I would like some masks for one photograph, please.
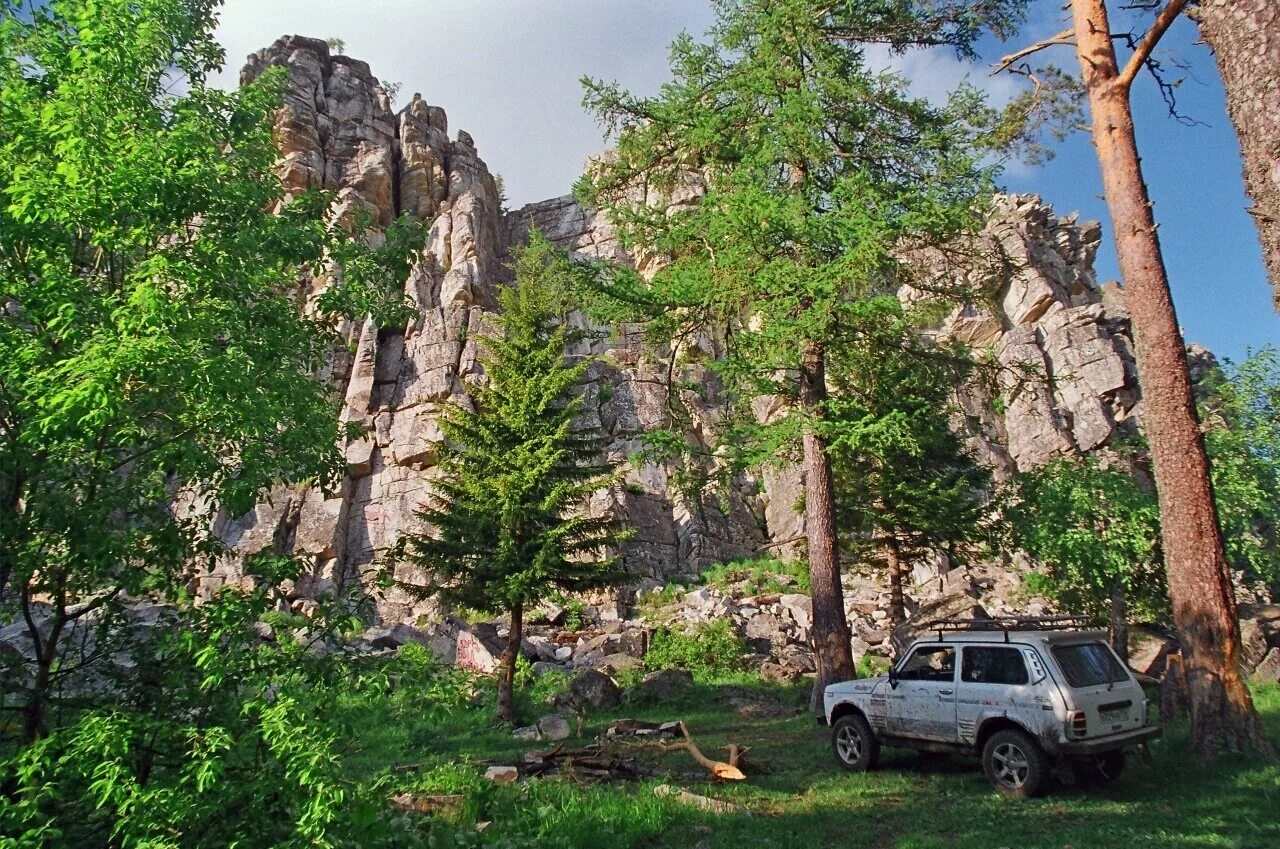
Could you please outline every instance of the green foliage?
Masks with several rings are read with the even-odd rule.
[[[864,654],[859,660],[857,666],[858,678],[871,678],[887,673],[891,665],[888,659],[879,657],[869,654]]]
[[[646,668],[653,670],[677,667],[686,669],[700,677],[722,675],[743,669],[743,655],[747,653],[746,643],[732,628],[728,620],[720,619],[707,624],[683,630],[667,629],[656,632],[644,660]]]
[[[565,628],[570,631],[579,631],[583,626],[586,607],[582,600],[575,598],[570,598],[565,600],[564,605],[566,613],[565,618]]]
[[[238,516],[272,487],[291,482],[334,487],[344,475],[334,397],[319,376],[338,314],[350,305],[375,315],[402,314],[403,292],[377,283],[414,247],[409,227],[373,254],[340,227],[326,225],[328,196],[286,198],[273,168],[279,155],[270,131],[286,78],[277,70],[235,92],[222,92],[204,82],[224,56],[213,35],[215,0],[66,0],[21,12],[8,0],[0,4],[0,476],[0,601],[50,599],[51,624],[36,636],[41,655],[28,697],[27,735],[44,733],[50,695],[68,671],[58,664],[58,636],[121,596],[185,593],[185,570],[216,552],[207,519],[216,510]],[[323,273],[345,278],[337,304],[322,300],[314,317],[304,316],[297,302],[298,283]],[[186,80],[186,94],[170,94],[175,77]]]
[[[748,593],[758,594],[768,592],[779,593],[792,592],[807,593],[810,587],[808,565],[802,561],[783,561],[770,557],[760,557],[726,562],[710,568],[701,573],[702,581],[709,586],[724,587],[746,583]]]
[[[679,369],[670,393],[676,417],[670,430],[648,435],[653,453],[685,453],[705,463],[704,474],[720,474],[793,456],[803,432],[819,428],[826,411],[820,401],[801,399],[801,361],[807,351],[838,351],[872,335],[878,295],[890,295],[909,279],[929,290],[957,294],[951,280],[924,278],[900,261],[905,245],[942,245],[971,231],[992,185],[977,148],[980,132],[973,122],[989,118],[969,91],[940,106],[909,96],[904,79],[874,69],[866,60],[865,43],[948,44],[969,49],[980,25],[1014,21],[1021,3],[832,3],[816,8],[806,0],[726,0],[716,4],[717,21],[705,44],[683,35],[671,47],[672,80],[654,97],[642,98],[598,81],[585,80],[587,106],[617,137],[616,154],[599,162],[575,189],[583,200],[608,213],[626,247],[667,260],[643,276],[629,269],[600,267],[584,292],[601,320],[641,322],[650,341],[675,355],[704,360],[717,377],[716,391],[731,409],[708,450],[685,444],[679,405],[688,398]],[[780,398],[784,408],[762,425],[751,405],[760,396]],[[671,196],[698,201],[671,206]]]
[[[827,429],[837,488],[837,514],[846,550],[868,552],[891,545],[904,557],[940,550],[957,557],[981,538],[991,473],[974,460],[950,425],[955,388],[973,368],[967,350],[928,341],[893,296],[866,303],[869,326],[855,343],[832,352],[837,383],[830,402]]]
[[[418,513],[428,532],[405,538],[404,555],[435,577],[433,586],[407,588],[419,594],[438,594],[448,602],[494,613],[521,609],[556,593],[581,591],[619,580],[612,558],[603,556],[622,533],[614,520],[584,515],[585,499],[616,481],[616,470],[599,463],[601,437],[575,424],[583,404],[579,387],[593,361],[589,356],[569,361],[566,350],[579,337],[562,319],[567,313],[563,283],[567,258],[536,233],[516,259],[516,283],[500,292],[501,311],[495,319],[498,333],[479,337],[486,380],[470,386],[476,411],[451,406],[440,419],[446,438],[439,465],[442,476],[434,482],[437,501]]]
[[[1048,572],[1035,586],[1070,610],[1106,619],[1111,613],[1112,591],[1118,586],[1124,589],[1129,607],[1142,617],[1153,618],[1161,616],[1167,604],[1162,563],[1159,552],[1159,513],[1154,494],[1142,488],[1132,474],[1122,469],[1104,467],[1096,457],[1081,459],[1058,459],[1037,470],[1016,476],[1004,494],[1003,508],[1012,544],[1043,563]]]
[[[162,847],[228,846],[252,838],[257,846],[349,846],[349,825],[368,818],[376,801],[350,787],[341,773],[337,729],[315,722],[315,715],[335,691],[356,687],[343,660],[318,660],[297,640],[282,638],[276,646],[260,646],[254,626],[273,604],[268,590],[261,588],[250,592],[227,590],[205,605],[176,609],[151,629],[118,646],[133,663],[112,676],[112,698],[78,711],[46,737],[26,747],[0,749],[0,782],[12,782],[15,792],[0,799],[0,833],[14,836],[12,846],[108,845]],[[329,639],[346,614],[338,605],[307,623],[319,639]]]
[[[1202,387],[1207,395],[1201,406],[1201,416],[1206,423],[1205,442],[1210,459],[1215,499],[1227,553],[1232,565],[1250,578],[1264,580],[1274,589],[1280,589],[1280,357],[1274,348],[1267,347],[1255,353],[1237,367],[1230,366],[1211,375]]]

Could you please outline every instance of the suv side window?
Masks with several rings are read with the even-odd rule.
[[[967,683],[1022,685],[1029,683],[1029,676],[1022,653],[1019,649],[1011,647],[979,646],[965,646],[963,652],[961,680]]]
[[[909,680],[951,682],[954,680],[955,660],[955,648],[948,646],[923,646],[916,649],[895,674],[899,680]]]

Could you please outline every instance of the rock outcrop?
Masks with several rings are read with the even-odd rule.
[[[363,62],[332,54],[323,41],[291,36],[252,56],[242,76],[249,81],[275,65],[289,69],[290,86],[275,129],[283,150],[281,174],[290,193],[317,186],[337,193],[337,217],[366,229],[374,241],[403,212],[416,215],[429,225],[429,240],[404,286],[420,316],[403,327],[376,327],[369,321],[342,328],[348,345],[334,351],[329,375],[345,399],[341,416],[366,427],[366,435],[344,446],[349,475],[336,492],[285,488],[244,517],[218,516],[214,527],[231,552],[223,567],[203,580],[206,590],[238,577],[237,561],[267,548],[307,555],[314,568],[291,592],[298,599],[341,590],[362,592],[402,534],[416,527],[415,510],[428,497],[441,433],[436,420],[444,404],[470,405],[466,382],[478,372],[471,333],[491,310],[509,252],[533,227],[579,255],[629,262],[608,221],[566,196],[502,213],[495,182],[467,132],[449,135],[446,114],[417,95],[394,113],[387,93]],[[1004,197],[984,237],[999,268],[980,272],[983,303],[958,308],[939,331],[963,339],[1004,366],[999,385],[974,385],[961,394],[956,426],[969,434],[976,451],[1002,477],[1061,454],[1097,450],[1134,425],[1140,410],[1127,320],[1119,290],[1099,289],[1091,266],[1101,230],[1055,214],[1035,196]],[[804,485],[798,468],[782,466],[739,481],[727,498],[688,499],[678,491],[674,467],[650,463],[628,470],[625,485],[596,498],[590,509],[624,517],[638,532],[623,554],[629,568],[653,584],[802,535],[804,519],[795,509]],[[637,452],[643,431],[670,423],[662,372],[635,336],[622,326],[587,344],[604,357],[589,374],[587,416],[608,435],[608,458],[619,461]],[[393,589],[369,598],[382,622],[411,621],[433,612]],[[694,405],[691,437],[700,440],[716,421],[714,394]],[[777,642],[762,620],[755,640]],[[322,276],[307,284],[312,298],[328,283]],[[695,363],[685,379],[710,381]],[[392,564],[401,580],[417,578],[405,566]],[[788,621],[800,624],[805,614],[793,611]]]

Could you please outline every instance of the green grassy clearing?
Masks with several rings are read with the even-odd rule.
[[[501,788],[484,781],[482,760],[516,763],[522,753],[548,745],[518,741],[493,724],[488,707],[463,707],[447,713],[416,712],[408,693],[393,716],[372,716],[360,701],[336,705],[334,718],[346,728],[352,747],[347,760],[353,781],[377,783],[389,792],[462,793],[468,798],[462,816],[452,823],[410,815],[429,846],[678,847],[868,847],[906,849],[1018,847],[1022,849],[1100,849],[1222,847],[1244,849],[1280,847],[1280,763],[1227,757],[1206,768],[1188,755],[1185,728],[1173,727],[1153,747],[1153,763],[1133,759],[1118,783],[1102,791],[1059,787],[1047,798],[1019,803],[999,797],[986,782],[974,757],[927,758],[910,751],[886,750],[879,770],[854,776],[839,771],[829,751],[827,732],[800,711],[807,693],[738,681],[700,684],[696,692],[678,703],[630,707],[587,719],[582,740],[570,739],[570,747],[590,742],[614,718],[683,719],[709,757],[731,741],[752,747],[747,782],[720,785],[683,779],[665,782],[742,806],[748,813],[715,815],[654,795],[653,787],[664,779],[601,785],[536,779]],[[733,707],[744,698],[793,707],[796,715],[745,719]],[[1271,736],[1280,739],[1280,686],[1256,691]],[[646,752],[644,762],[679,774],[696,770],[686,754]],[[529,719],[548,709],[530,705]],[[479,833],[475,823],[492,823]]]

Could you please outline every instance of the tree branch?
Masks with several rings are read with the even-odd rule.
[[[1176,20],[1188,4],[1188,0],[1169,0],[1168,4],[1158,15],[1153,25],[1140,42],[1116,81],[1116,85],[1128,90],[1163,36]]]
[[[1003,57],[991,73],[991,76],[1007,70],[1021,59],[1050,47],[1058,45],[1069,45],[1075,43],[1073,30],[1067,29],[1047,39],[1043,40]]]

